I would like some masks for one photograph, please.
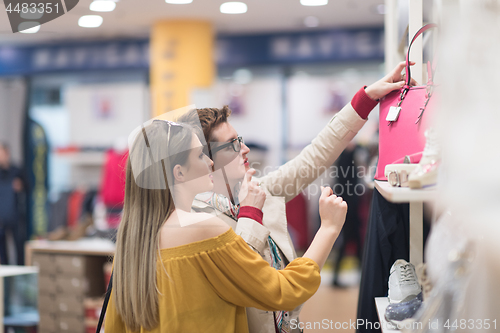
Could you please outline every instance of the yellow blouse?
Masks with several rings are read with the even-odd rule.
[[[320,284],[320,271],[317,263],[308,258],[296,258],[283,270],[277,270],[273,268],[248,246],[242,238],[230,229],[216,237],[172,248],[162,249],[157,265],[157,281],[160,294],[159,301],[159,325],[152,332],[171,332],[187,333],[196,332],[233,333],[248,332],[248,327],[245,307],[253,307],[268,311],[291,310],[303,303],[315,293]],[[121,332],[132,332],[125,327],[117,312],[111,295],[106,315],[105,326],[105,333]]]

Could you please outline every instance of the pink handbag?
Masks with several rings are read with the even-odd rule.
[[[425,144],[424,132],[429,126],[431,122],[434,110],[435,98],[433,94],[434,85],[432,80],[434,70],[429,63],[427,64],[428,76],[428,81],[426,85],[410,87],[411,77],[409,62],[409,58],[411,46],[418,36],[427,30],[438,26],[435,24],[427,24],[418,31],[413,38],[409,46],[406,58],[406,85],[399,91],[394,91],[388,94],[380,103],[379,136],[379,155],[375,179],[380,180],[387,180],[384,174],[385,166],[403,158],[407,155],[412,155],[423,151]]]

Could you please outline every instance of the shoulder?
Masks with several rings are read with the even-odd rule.
[[[192,229],[195,234],[199,235],[200,240],[216,237],[226,232],[231,229],[229,225],[219,218],[210,214],[202,213],[197,213],[194,219],[194,223],[186,227]]]
[[[184,245],[191,243],[205,240],[219,236],[227,232],[230,228],[226,223],[219,218],[209,214],[203,213],[195,213],[179,212],[176,216],[168,220],[162,228],[160,240],[160,248],[167,248]]]

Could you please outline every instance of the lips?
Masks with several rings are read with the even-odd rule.
[[[243,163],[244,165],[248,165],[248,159],[249,158],[245,159]]]

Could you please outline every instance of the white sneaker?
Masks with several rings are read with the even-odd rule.
[[[410,188],[415,189],[423,188],[423,187],[435,185],[437,182],[439,165],[440,163],[440,145],[438,141],[437,134],[433,128],[429,128],[425,133],[426,141],[425,147],[420,161],[416,168],[408,175],[408,184]]]
[[[392,265],[388,284],[389,290],[388,295],[390,303],[400,303],[418,295],[421,291],[421,286],[419,285],[414,266],[402,259],[399,259]]]

